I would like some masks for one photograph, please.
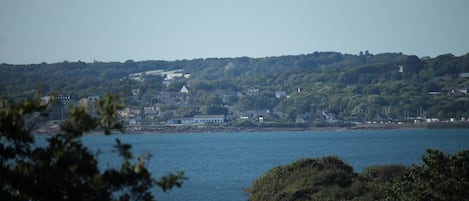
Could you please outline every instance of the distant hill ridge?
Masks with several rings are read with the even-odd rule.
[[[103,95],[109,92],[117,94],[130,105],[150,105],[158,102],[157,94],[162,91],[177,92],[184,86],[198,92],[200,97],[207,97],[211,94],[223,100],[226,106],[235,106],[241,109],[264,109],[279,111],[289,114],[320,114],[322,110],[344,119],[360,117],[374,119],[387,119],[391,116],[412,117],[422,116],[443,117],[469,117],[469,99],[467,95],[469,87],[469,53],[458,57],[451,54],[440,55],[434,58],[426,57],[420,58],[416,56],[399,53],[388,53],[372,54],[366,51],[355,55],[336,52],[315,52],[310,54],[254,58],[245,57],[231,58],[214,58],[170,61],[151,61],[99,62],[87,63],[79,61],[75,62],[46,63],[25,65],[0,64],[0,85],[1,95],[12,98],[30,97],[38,90],[44,93],[55,92],[80,97]],[[259,89],[259,93],[254,97],[233,98],[214,91],[219,90],[233,94],[240,94],[250,88]],[[138,97],[133,101],[132,89],[139,89]],[[274,92],[290,98],[284,100],[276,98]],[[205,104],[203,100],[191,100],[198,106]],[[192,101],[188,99],[182,102]]]

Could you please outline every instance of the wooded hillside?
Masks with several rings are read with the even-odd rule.
[[[173,112],[164,118],[179,117],[197,114],[229,114],[246,111],[268,111],[271,119],[294,122],[300,117],[307,122],[328,118],[349,121],[363,121],[367,120],[384,121],[396,119],[421,118],[461,119],[469,117],[469,54],[458,56],[447,54],[432,58],[420,58],[416,56],[393,53],[371,54],[367,51],[356,55],[333,52],[315,52],[311,54],[260,58],[215,58],[171,61],[156,61],[96,62],[90,63],[65,61],[60,63],[46,64],[14,65],[0,64],[0,88],[2,96],[15,99],[31,96],[38,90],[45,94],[52,92],[71,95],[76,100],[90,96],[103,96],[110,92],[119,95],[127,106],[138,108],[155,105],[172,107]],[[191,92],[181,95],[167,95],[171,93],[178,93],[184,85]],[[250,94],[248,90],[254,90],[255,94]],[[177,73],[173,75],[168,72]]]

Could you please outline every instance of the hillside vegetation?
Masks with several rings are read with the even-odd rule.
[[[455,200],[466,200],[469,195],[468,186],[469,150],[461,151],[453,155],[447,155],[440,151],[429,149],[422,159],[422,164],[407,167],[400,165],[387,165],[366,167],[361,173],[355,173],[352,167],[335,156],[328,156],[320,158],[304,159],[282,166],[275,167],[269,170],[253,182],[251,187],[246,189],[250,201],[270,200],[274,201],[299,200],[349,200],[364,201],[387,200]]]
[[[46,64],[14,65],[0,64],[0,89],[3,97],[18,99],[31,96],[38,90],[45,94],[52,92],[70,95],[75,101],[90,96],[104,96],[108,93],[118,94],[128,107],[143,111],[143,107],[156,106],[160,112],[150,123],[199,114],[223,114],[234,120],[248,112],[252,117],[263,116],[267,122],[288,122],[313,123],[345,121],[355,122],[374,121],[405,121],[411,119],[424,119],[432,118],[461,120],[469,117],[469,54],[458,56],[447,54],[432,58],[420,58],[416,56],[393,53],[371,54],[366,51],[357,55],[343,54],[335,52],[316,52],[304,55],[257,58],[215,58],[171,61],[155,61],[97,62],[90,63],[65,61],[60,63]],[[179,93],[183,85],[188,89],[189,93]],[[175,76],[166,72],[170,71],[180,73]]]

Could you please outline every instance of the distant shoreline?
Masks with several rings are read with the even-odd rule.
[[[200,125],[168,126],[156,127],[159,129],[153,129],[131,130],[127,129],[125,133],[132,134],[173,134],[196,133],[208,133],[231,132],[262,132],[285,131],[323,131],[346,130],[389,130],[393,129],[397,130],[422,129],[430,129],[427,124],[365,124],[351,127],[336,127],[332,126],[328,127],[233,127],[205,125]]]
[[[261,132],[284,131],[323,131],[346,130],[399,130],[422,129],[446,129],[465,128],[469,128],[469,122],[440,122],[438,123],[424,123],[414,124],[410,123],[398,124],[359,124],[352,126],[327,126],[305,127],[279,127],[269,126],[247,127],[237,127],[218,125],[170,125],[148,126],[129,126],[124,130],[123,134],[173,134],[196,133],[210,133],[233,132]],[[52,130],[40,131],[36,130],[35,135],[52,135],[60,132],[57,130]],[[88,135],[102,134],[103,130],[96,130],[85,134]]]

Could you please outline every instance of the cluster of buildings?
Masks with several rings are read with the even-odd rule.
[[[200,115],[199,111],[192,112],[191,115],[182,115],[178,114],[178,107],[185,107],[200,108],[202,105],[193,100],[202,97],[206,97],[210,94],[215,95],[224,101],[231,97],[255,96],[260,94],[261,90],[253,87],[248,88],[241,92],[217,90],[208,91],[200,90],[193,90],[185,84],[177,91],[161,91],[154,95],[158,100],[156,104],[146,101],[140,102],[139,106],[130,106],[118,111],[118,115],[126,124],[131,126],[156,124],[179,125],[221,124],[237,119],[257,121],[261,123],[265,121],[273,121],[281,119],[287,115],[280,112],[272,112],[268,110],[241,110],[233,106],[223,105],[227,109],[229,113],[213,115]],[[131,74],[128,78],[140,81],[144,81],[144,75],[165,75],[165,82],[173,81],[176,77],[189,78],[190,74],[184,74],[181,70],[167,71],[157,70],[143,73]],[[58,95],[55,99],[63,105],[78,103],[80,105],[93,108],[100,96],[89,96],[76,101],[69,94],[64,95]],[[334,123],[338,122],[337,118],[332,114],[323,111],[320,115],[314,116],[307,114],[296,114],[296,123],[305,123],[309,122],[313,119],[318,119],[328,123]],[[455,88],[445,88],[439,91],[432,91],[428,93],[431,95],[468,95],[469,87],[459,87]],[[278,99],[291,97],[286,91],[274,91],[275,97]],[[138,99],[142,92],[138,87],[130,90],[131,98]],[[438,119],[415,119],[415,123],[425,123],[438,122]],[[469,73],[462,73],[460,77],[469,77]],[[303,93],[301,88],[297,88],[296,93]],[[49,101],[51,97],[44,97],[43,101]],[[434,79],[438,79],[448,79],[445,77],[438,77]],[[400,71],[404,70],[403,66],[399,66]],[[461,121],[454,119],[450,119],[450,121]],[[66,108],[62,106],[62,111]],[[461,119],[462,122],[467,119]]]
[[[158,103],[151,106],[144,106],[143,109],[134,109],[126,108],[123,110],[119,111],[118,115],[127,122],[128,125],[136,125],[152,123],[175,125],[189,125],[212,124],[222,124],[228,121],[237,119],[248,120],[248,119],[258,121],[261,116],[261,119],[267,117],[271,119],[277,114],[273,114],[268,110],[250,110],[240,111],[235,108],[236,107],[224,105],[224,107],[228,109],[228,114],[206,115],[197,114],[189,117],[176,117],[181,115],[175,115],[178,107],[189,107],[198,108],[201,106],[194,102],[194,99],[208,96],[208,94],[213,94],[220,98],[224,103],[230,96],[235,96],[239,97],[244,95],[253,96],[258,95],[260,91],[258,88],[249,88],[242,92],[229,92],[221,90],[206,91],[202,90],[193,90],[184,84],[179,91],[162,91],[157,93]],[[284,91],[279,91],[275,93],[277,98],[287,97],[287,93]],[[138,89],[132,89],[132,91],[138,91]],[[198,114],[198,111],[193,112]]]

